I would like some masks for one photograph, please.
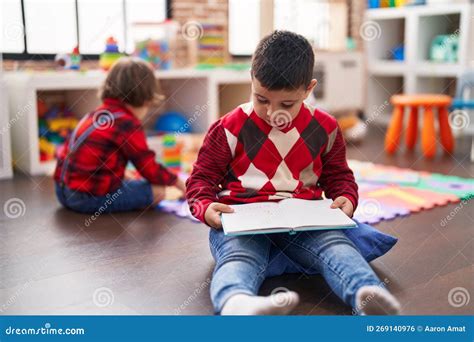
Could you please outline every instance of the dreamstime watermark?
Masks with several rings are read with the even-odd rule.
[[[104,287],[100,287],[95,290],[93,294],[93,303],[97,306],[102,308],[105,307],[112,305],[114,302],[114,296],[113,292],[110,288]]]
[[[357,126],[360,127],[352,131],[352,135],[351,133],[352,138],[358,137],[363,129],[364,131],[366,127],[376,120],[377,117],[384,113],[385,109],[389,106],[389,103],[386,99],[382,104],[377,107],[373,106],[375,107],[368,117],[364,122],[362,126]]]
[[[187,21],[182,27],[181,31],[183,36],[185,40],[191,41],[192,40],[196,40],[202,38],[203,34],[203,28],[202,24],[196,21]]]
[[[454,287],[449,291],[448,296],[448,301],[451,306],[457,308],[468,305],[470,301],[470,296],[469,292],[466,288],[462,287]]]
[[[4,330],[6,335],[85,335],[85,328],[53,328],[50,323],[45,323],[43,327],[35,328],[18,328],[9,326]]]
[[[375,199],[370,198],[368,199],[363,199],[360,203],[358,209],[364,217],[371,218],[377,217],[381,211],[381,206],[380,202]]]
[[[462,130],[468,127],[470,123],[470,118],[468,112],[464,110],[455,110],[450,113],[448,117],[448,121],[450,126],[453,130]]]
[[[174,314],[176,315],[180,315],[198,296],[201,293],[207,288],[208,288],[211,282],[211,278],[207,278],[206,281],[205,281],[198,285],[192,293],[193,294],[189,295],[179,307],[175,309]]]
[[[118,189],[115,193],[109,194],[106,195],[107,199],[101,207],[92,215],[84,221],[84,226],[89,227],[102,213],[106,211],[109,206],[121,195],[122,195],[122,190]]]
[[[26,206],[24,202],[24,201],[19,198],[11,198],[5,202],[3,206],[3,209],[5,216],[11,219],[15,219],[25,215],[26,211]]]
[[[377,22],[373,21],[366,21],[360,26],[359,33],[360,35],[363,40],[368,41],[372,41],[380,38],[382,31],[380,26]]]
[[[279,30],[277,30],[272,33],[268,40],[264,41],[261,47],[263,51],[279,37],[283,32]]]
[[[2,135],[6,133],[8,131],[15,125],[18,120],[24,116],[27,111],[31,109],[32,105],[30,103],[26,105],[22,108],[23,109],[17,111],[16,115],[8,121],[7,125],[0,130],[0,135]]]
[[[24,33],[24,29],[22,24],[21,24],[12,23],[5,26],[3,31],[3,35],[6,41],[18,41],[19,38],[23,37]]]
[[[199,199],[191,198],[188,203],[189,203],[189,209],[191,214],[196,217],[199,217],[205,214],[204,209],[204,204]]]
[[[273,289],[271,293],[271,297],[270,297],[273,304],[278,307],[281,307],[290,305],[292,300],[292,297],[287,295],[290,291],[288,288],[284,287],[278,287],[274,289]]]
[[[113,114],[110,111],[106,110],[102,110],[94,113],[92,117],[93,126],[98,130],[105,130],[112,127],[113,126],[115,122],[115,118]]]
[[[461,201],[449,214],[440,221],[440,226],[442,227],[446,227],[451,220],[458,214],[458,212],[462,210],[463,208],[468,202],[472,197],[473,196],[469,196],[469,197],[462,200]]]
[[[363,308],[365,307],[374,299],[375,295],[373,294],[368,296],[358,304],[358,306],[352,309],[352,315],[359,315]],[[388,278],[384,278],[383,282],[379,285],[385,287],[390,283],[390,280]]]
[[[22,285],[22,286],[16,289],[15,291],[8,299],[0,308],[0,313],[4,313],[9,307],[13,305],[25,290],[31,285],[32,281],[30,280]]]
[[[192,116],[174,133],[174,136],[177,137],[188,131],[192,124],[208,110],[209,106],[209,101],[204,104],[205,105],[199,106],[201,105],[195,105],[195,109]]]
[[[288,111],[280,109],[273,112],[271,114],[269,118],[270,124],[274,127],[280,129],[280,130],[289,127],[293,119],[291,115]]]
[[[456,43],[455,40],[457,40],[457,39],[460,34],[460,30],[458,27],[453,33],[449,35],[447,39],[445,39],[442,43],[442,47],[445,49],[449,44]]]

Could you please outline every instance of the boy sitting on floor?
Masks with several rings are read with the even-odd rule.
[[[95,110],[87,115],[81,120],[64,146],[59,152],[57,166],[55,172],[56,193],[59,201],[63,206],[72,210],[85,213],[106,212],[115,212],[144,209],[157,205],[165,196],[165,185],[172,185],[185,192],[184,182],[160,164],[155,161],[155,153],[148,148],[144,131],[141,122],[159,95],[157,81],[152,68],[148,63],[136,58],[124,57],[117,61],[109,72],[101,90],[100,96],[103,103]],[[124,179],[126,166],[130,160],[146,180],[132,180]]]
[[[210,245],[216,264],[211,285],[211,297],[215,312],[224,315],[249,314],[288,314],[299,301],[298,294],[291,291],[265,297],[257,295],[265,276],[271,246],[276,245],[290,258],[309,272],[319,271],[332,289],[343,301],[363,314],[395,314],[399,312],[399,303],[387,290],[355,246],[341,230],[304,231],[291,235],[284,233],[243,236],[226,236],[222,230],[220,214],[233,212],[229,204],[280,200],[286,198],[297,198],[311,200],[321,199],[323,191],[327,197],[334,200],[332,207],[341,209],[351,218],[358,202],[357,186],[346,160],[344,140],[334,118],[321,110],[311,108],[303,102],[318,82],[313,78],[314,53],[308,41],[300,35],[285,31],[277,31],[261,40],[254,54],[252,62],[252,102],[239,106],[212,125],[201,148],[191,176],[187,181],[187,198],[193,215],[210,227]]]

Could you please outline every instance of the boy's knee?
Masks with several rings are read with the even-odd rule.
[[[243,262],[258,266],[264,269],[268,263],[269,251],[270,247],[267,241],[263,240],[261,236],[256,237],[242,236],[227,236],[221,231],[214,232],[211,232],[211,244],[215,252],[217,265],[220,265],[231,262]]]
[[[320,250],[324,250],[329,249],[334,250],[338,252],[342,252],[348,249],[353,249],[359,252],[358,248],[355,245],[346,235],[342,230],[327,230],[323,231],[315,231],[316,234],[312,235],[315,240],[315,244],[319,245]]]

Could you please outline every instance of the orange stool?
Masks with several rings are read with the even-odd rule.
[[[385,149],[387,153],[392,154],[397,150],[403,129],[403,119],[405,107],[411,108],[405,136],[408,149],[413,149],[416,143],[418,127],[418,115],[419,107],[423,107],[424,117],[421,137],[423,154],[428,158],[434,157],[436,152],[435,122],[433,107],[437,107],[441,142],[444,149],[448,152],[452,153],[454,148],[454,141],[448,119],[448,109],[452,102],[451,96],[435,94],[403,95],[393,95],[390,100],[394,107],[392,118],[385,137]]]

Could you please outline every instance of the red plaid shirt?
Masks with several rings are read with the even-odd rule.
[[[216,201],[228,204],[246,203],[268,201],[277,201],[285,198],[320,199],[324,190],[326,197],[334,199],[339,196],[346,196],[356,209],[358,198],[358,188],[352,172],[348,166],[345,153],[345,144],[340,130],[334,117],[322,111],[313,109],[303,104],[299,113],[288,126],[281,129],[275,128],[269,125],[254,112],[251,102],[241,106],[229,113],[212,125],[201,148],[192,173],[186,184],[187,188],[186,196],[194,216],[204,222],[204,214],[210,204]]]
[[[145,135],[141,123],[120,101],[113,99],[105,99],[103,104],[94,111],[106,110],[112,113],[124,113],[123,115],[112,120],[108,125],[94,130],[69,158],[68,166],[64,178],[64,184],[71,189],[89,193],[93,195],[102,196],[114,191],[120,187],[123,179],[127,163],[131,161],[135,166],[140,174],[152,184],[163,185],[172,185],[176,182],[177,176],[155,161],[155,153],[148,148]],[[61,182],[61,173],[65,158],[68,153],[68,147],[69,139],[58,152],[58,160],[54,176],[55,182]],[[76,140],[89,127],[93,124],[94,116],[91,112],[77,133]]]

